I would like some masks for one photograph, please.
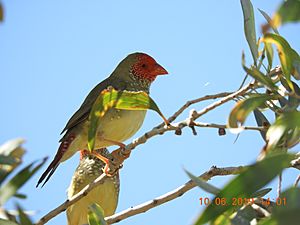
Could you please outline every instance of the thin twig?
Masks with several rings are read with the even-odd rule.
[[[194,124],[192,125],[199,127],[216,128],[221,128],[226,129],[228,128],[227,125],[216,124],[212,123],[206,123],[194,122]],[[246,126],[243,126],[239,127],[239,129],[246,130],[252,130],[261,131],[266,130],[266,127],[258,127]]]
[[[177,188],[169,192],[154,199],[133,207],[131,207],[118,213],[111,216],[105,218],[106,222],[110,224],[116,223],[127,218],[137,214],[143,213],[153,208],[170,201],[181,196],[185,193],[190,190],[196,186],[195,182],[191,180],[189,180],[189,181]],[[221,168],[213,167],[208,171],[202,174],[200,177],[205,180],[209,180],[211,178],[215,176],[222,176],[241,173],[240,172],[245,168],[241,166],[239,167],[229,167]]]
[[[199,98],[187,101],[181,108],[170,117],[168,118],[168,122],[170,123],[174,121],[180,114],[190,106],[194,104],[198,103],[202,101],[209,100],[217,99],[218,98],[222,98],[227,96],[233,93],[234,92],[224,92],[220,93],[211,95],[207,95]],[[163,123],[162,123],[155,128],[160,128],[164,127],[165,124]]]
[[[300,175],[299,175],[296,180],[294,184],[295,187],[297,187],[300,181]]]
[[[231,100],[235,99],[235,98],[244,94],[248,91],[252,89],[255,85],[254,84],[256,83],[252,82],[251,82],[244,87],[233,93],[223,98],[218,101],[215,102],[203,109],[199,111],[195,114],[194,114],[192,119],[196,120],[196,119],[210,111],[223,104]]]
[[[239,89],[242,88],[246,81],[249,76],[249,75],[247,72],[246,75],[245,75],[241,84],[239,88]]]

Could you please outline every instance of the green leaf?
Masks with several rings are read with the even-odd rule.
[[[16,138],[18,139],[13,139],[6,142],[0,146],[0,154],[3,155],[10,155],[14,153],[15,154],[17,154],[13,152],[20,147],[25,141],[25,140],[21,138]],[[19,157],[19,158],[24,154],[24,150],[19,150],[18,152],[19,154],[13,156]]]
[[[231,221],[231,225],[251,225],[251,221],[256,218],[256,212],[252,207],[248,205],[247,207],[241,208],[237,211],[235,215]]]
[[[268,218],[264,218],[259,221],[258,225],[279,225],[275,220],[269,217]]]
[[[267,132],[266,137],[268,141],[267,147],[266,151],[272,150],[278,147],[279,144],[283,137],[286,136],[287,139],[286,142],[290,141],[292,140],[288,140],[292,138],[297,140],[293,140],[293,142],[299,142],[299,140],[300,136],[296,135],[296,137],[293,136],[293,132],[296,132],[296,134],[299,134],[300,130],[300,112],[298,111],[292,111],[290,112],[286,112],[279,116],[276,120],[274,124],[269,128]],[[286,135],[290,136],[288,138]]]
[[[293,80],[292,82],[291,80],[289,85],[285,78],[286,77],[280,76],[280,80],[279,78],[281,85],[282,83],[283,88],[281,87],[280,86],[280,91],[285,93],[282,93],[278,100],[280,104],[281,108],[285,108],[289,107],[291,110],[291,106],[294,104],[292,102],[288,100],[284,97],[282,96],[284,96],[286,92],[290,92],[291,93],[293,92],[290,87],[290,84],[293,85]],[[296,106],[295,108],[297,108]]]
[[[229,217],[222,215],[220,215],[216,220],[209,223],[211,225],[231,225],[231,219],[230,221]]]
[[[217,218],[210,222],[210,225],[232,225],[231,223],[230,216],[232,215],[232,211],[231,213],[230,210],[226,212],[225,213],[218,216]]]
[[[250,112],[251,112],[255,109],[263,105],[266,101],[274,99],[276,97],[265,94],[255,94],[248,98],[243,100],[239,101],[232,110],[229,116],[228,125],[231,128],[238,128],[239,124],[243,124],[245,121]]]
[[[258,9],[259,11],[264,17],[267,21],[268,23],[275,33],[279,35],[279,33],[276,27],[275,25],[274,27],[274,24],[272,20],[267,13],[260,9]]]
[[[275,44],[277,47],[283,73],[284,74],[287,81],[291,88],[293,88],[291,84],[290,76],[291,74],[293,75],[295,79],[300,80],[300,57],[298,53],[294,50],[284,38],[279,35],[269,33],[264,35],[263,40],[267,49],[267,46],[271,44]]]
[[[296,221],[300,221],[300,192],[300,188],[298,187],[294,187],[290,188],[281,194],[280,198],[276,199],[276,205],[273,210],[272,212],[272,216],[271,217],[275,219],[280,224],[292,224]]]
[[[33,168],[32,168],[36,161],[32,163],[26,167],[18,173],[9,181],[7,183],[0,187],[0,205],[3,205],[8,199],[14,195],[15,195],[19,188],[23,186],[30,178],[31,176],[35,174],[38,169],[45,163],[46,159],[43,159],[42,162]]]
[[[204,224],[211,220],[213,220],[223,213],[229,210],[239,207],[240,206],[234,205],[234,199],[242,198],[242,199],[251,197],[252,194],[267,184],[285,168],[289,166],[290,162],[295,156],[287,154],[276,154],[265,158],[265,159],[254,164],[245,169],[245,170],[226,185],[215,198],[215,199],[210,202],[214,203],[216,198],[225,198],[227,203],[226,205],[210,204],[204,211],[197,220],[195,224],[196,225]]]
[[[256,108],[253,112],[258,126],[263,127],[268,127],[270,126],[270,122],[268,120],[260,110]],[[266,141],[266,135],[267,131],[265,130],[261,130],[260,133],[263,139]]]
[[[300,131],[299,126],[297,129],[291,130],[291,132],[287,134],[287,138],[286,145],[288,148],[291,148],[295,146],[299,143],[300,139]]]
[[[88,133],[88,146],[90,151],[94,150],[96,132],[100,121],[100,118],[104,116],[107,111],[111,108],[121,109],[126,110],[145,110],[150,109],[156,111],[163,119],[167,123],[168,123],[156,104],[146,92],[138,91],[139,92],[125,91],[118,91],[111,87],[102,91],[96,100],[92,108],[90,115],[90,127]]]
[[[88,221],[89,225],[99,225],[97,219],[96,215],[95,214],[91,212],[91,213],[88,214]]]
[[[25,152],[25,150],[20,145],[24,143],[24,139],[18,138],[19,139],[15,139],[8,141],[2,145],[0,147],[0,155],[6,156],[8,157],[12,157],[15,159],[15,163],[8,165],[0,165],[0,184],[2,184],[7,176],[14,171],[14,170],[21,162],[21,160]]]
[[[4,165],[11,165],[17,162],[17,161],[14,157],[10,156],[0,155],[0,166],[1,164]]]
[[[3,225],[20,225],[12,221],[6,220],[0,218],[0,224]]]
[[[288,97],[288,102],[284,97],[285,103],[285,104],[280,103],[282,104],[280,105],[284,105],[284,106],[288,104],[289,108],[289,110],[293,109],[297,109],[300,103],[300,89],[298,85],[295,82],[291,81],[290,84],[294,87],[291,89],[289,85],[284,78],[280,78],[280,81],[283,86],[286,90],[286,91],[290,93],[290,95]],[[293,88],[294,91],[292,91]]]
[[[293,77],[297,80],[300,80],[300,57],[298,53],[293,49],[291,49],[292,60],[292,64],[293,68],[292,73]]]
[[[252,194],[251,197],[251,198],[255,198],[262,197],[269,193],[272,189],[273,188],[264,188],[266,189],[259,190]]]
[[[280,197],[276,199],[276,203],[272,211],[271,217],[261,221],[257,224],[262,225],[278,225],[295,224],[295,221],[300,221],[300,200],[299,202],[300,196],[300,188],[298,187],[292,187],[282,193]]]
[[[255,23],[254,16],[253,7],[250,0],[240,0],[243,12],[244,18],[244,30],[245,36],[251,51],[254,62],[255,66],[258,55],[258,49],[256,35],[255,27]]]
[[[281,24],[280,23],[284,24],[284,23],[300,21],[300,1],[298,0],[285,0],[279,8],[276,13],[274,17],[274,21],[275,20],[277,25]]]
[[[292,49],[288,42],[281,36],[276,34],[275,34],[268,33],[264,35],[263,40],[266,43],[271,43],[276,45],[277,47],[279,58],[280,60],[283,73],[288,81],[290,81],[290,76],[292,69],[292,65],[293,53],[291,53]]]
[[[27,197],[27,195],[19,193],[17,193],[13,196],[20,199],[26,199]]]
[[[268,61],[268,70],[269,72],[272,68],[273,63],[273,59],[274,53],[272,45],[268,43],[265,44],[265,49]]]
[[[274,83],[271,78],[265,75],[257,69],[258,68],[253,67],[250,69],[245,66],[244,61],[243,59],[242,61],[242,65],[245,71],[256,80],[258,81],[267,87],[271,90],[277,90],[277,86]]]
[[[104,218],[104,212],[102,208],[97,204],[96,203],[89,206],[89,207],[88,217],[89,225],[107,225],[107,224]]]
[[[18,211],[19,215],[20,225],[33,225],[33,224],[29,217],[24,213],[23,209],[19,206],[17,206]]]
[[[196,185],[205,191],[212,194],[217,195],[219,192],[221,190],[216,187],[208,183],[204,180],[196,176],[189,172],[190,171],[185,170],[185,171],[191,180],[193,180],[196,184]]]

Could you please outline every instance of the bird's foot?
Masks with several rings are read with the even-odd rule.
[[[124,160],[126,160],[130,155],[130,150],[129,153],[124,151],[125,147],[125,144],[124,147],[121,147],[117,149],[112,152],[110,157],[107,158],[100,155],[96,153],[94,153],[94,155],[105,163],[105,165],[103,169],[102,169],[105,174],[110,177],[114,175],[120,168],[122,168]]]
[[[123,163],[130,155],[130,152],[132,151],[127,152],[123,150],[125,150],[125,144],[124,147],[121,147],[113,151],[111,154],[111,156],[112,156],[108,165],[107,163],[105,169],[104,167],[104,171],[107,175],[111,176],[115,174],[121,167],[122,169]]]
[[[103,169],[103,172],[107,175],[109,176],[110,166],[111,168],[110,163],[113,160],[108,158],[107,158],[95,151],[93,151],[92,154],[96,157],[103,162],[104,162],[105,166]]]
[[[107,142],[109,142],[113,145],[118,145],[120,148],[125,149],[125,145],[126,146],[124,143],[112,140],[105,138],[103,138],[101,139]]]
[[[93,153],[94,155],[105,163],[105,167],[103,168],[103,172],[108,176],[113,176],[122,166],[122,164],[126,158],[127,159],[130,155],[130,151],[125,151],[126,144],[116,141],[104,138],[102,139],[104,140],[120,147],[112,152],[109,158],[107,158],[97,153]]]
[[[121,147],[115,150],[111,153],[112,157],[120,164],[122,164],[128,157],[129,159],[129,157],[131,153],[131,151],[126,151],[125,146],[124,144],[124,147]]]

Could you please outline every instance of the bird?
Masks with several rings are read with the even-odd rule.
[[[114,175],[109,177],[105,177],[102,183],[91,190],[88,194],[72,205],[67,208],[66,213],[67,217],[68,225],[79,225],[88,224],[88,216],[89,206],[96,203],[103,209],[103,213],[104,217],[108,216],[113,215],[117,207],[120,187],[120,180],[118,170]],[[87,151],[81,151],[79,164],[73,175],[70,185],[67,192],[68,194],[68,199],[69,199],[79,192],[87,185],[93,181],[103,173],[101,169],[105,166],[104,162],[92,154]],[[94,150],[99,154],[105,157],[110,157],[110,154],[106,148]]]
[[[48,167],[38,181],[36,188],[43,182],[42,186],[44,186],[60,164],[68,159],[78,151],[88,149],[88,130],[90,125],[89,116],[92,107],[100,93],[109,87],[112,87],[118,91],[142,91],[148,94],[151,85],[158,76],[168,74],[167,70],[155,61],[155,59],[146,53],[137,52],[128,55],[120,62],[110,76],[94,87],[85,99],[80,107],[69,120],[60,134],[64,134],[60,141],[60,145],[54,158]],[[95,149],[107,147],[114,145],[125,146],[123,142],[133,136],[141,127],[146,114],[146,110],[131,110],[117,109],[112,106],[101,119],[97,128],[95,144]]]

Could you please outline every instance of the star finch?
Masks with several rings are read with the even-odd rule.
[[[120,181],[119,180],[119,174],[117,171],[113,176],[104,178],[103,183],[96,187],[85,196],[77,202],[69,207],[66,212],[67,215],[68,225],[79,225],[88,224],[87,218],[88,212],[88,207],[94,203],[96,203],[103,209],[105,217],[111,215],[115,212],[117,205],[118,201]],[[81,155],[80,162],[72,178],[71,184],[68,189],[68,197],[69,199],[76,194],[102,174],[102,169],[105,165],[102,161],[87,151],[81,151]],[[110,157],[109,152],[104,148],[95,151],[105,157]]]
[[[62,133],[66,132],[60,141],[61,143],[57,152],[53,160],[48,167],[39,180],[37,186],[44,180],[43,186],[47,182],[60,163],[68,159],[76,153],[77,151],[87,149],[88,137],[87,139],[88,130],[90,125],[89,114],[94,103],[101,92],[109,87],[112,87],[119,91],[142,91],[149,93],[150,86],[157,76],[169,73],[150,56],[144,53],[132,53],[122,60],[110,76],[97,85],[88,95],[80,107],[70,119],[62,132]],[[110,108],[102,118],[97,129],[97,138],[95,142],[95,149],[102,148],[114,145],[124,146],[122,142],[133,136],[141,126],[144,120],[146,112],[145,110],[121,110],[114,108]]]

